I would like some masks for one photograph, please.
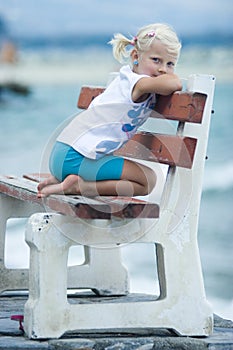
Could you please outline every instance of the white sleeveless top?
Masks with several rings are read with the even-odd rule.
[[[146,75],[140,75],[133,72],[129,66],[123,66],[120,70],[119,74],[110,84],[103,93],[94,99],[87,110],[75,116],[73,120],[68,124],[58,137],[57,141],[62,142],[69,145],[86,157],[93,159],[98,159],[107,154],[111,154],[129,140],[136,132],[138,128],[147,120],[156,101],[155,94],[151,94],[148,99],[140,103],[136,103],[132,101],[132,92],[137,81],[143,77],[149,77]]]

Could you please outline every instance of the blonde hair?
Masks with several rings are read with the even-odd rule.
[[[116,60],[122,63],[129,58],[132,51],[134,47],[139,51],[143,52],[148,50],[155,39],[159,40],[167,47],[169,55],[174,57],[178,60],[181,48],[181,44],[174,30],[169,26],[165,24],[157,23],[145,26],[140,29],[135,37],[129,38],[119,33],[114,35],[113,39],[109,42],[113,47],[113,54]],[[129,45],[133,46],[129,49]]]

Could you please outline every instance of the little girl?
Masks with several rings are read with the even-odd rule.
[[[136,36],[130,39],[120,34],[116,34],[110,42],[112,44],[114,57],[120,62],[129,57],[132,65],[124,65],[120,70],[119,74],[109,85],[103,93],[94,99],[87,111],[77,115],[58,137],[55,144],[50,157],[50,169],[52,176],[38,185],[38,197],[43,197],[57,193],[73,194],[89,196],[103,195],[136,196],[146,195],[151,192],[156,183],[156,175],[152,169],[136,162],[113,155],[114,151],[118,149],[134,135],[139,127],[146,121],[156,101],[156,94],[167,95],[182,89],[181,81],[173,72],[180,53],[181,45],[175,32],[168,26],[164,24],[153,24],[141,28]]]

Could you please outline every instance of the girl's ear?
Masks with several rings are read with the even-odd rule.
[[[137,60],[138,60],[138,53],[136,49],[133,49],[131,52],[130,56],[131,56],[132,61]]]

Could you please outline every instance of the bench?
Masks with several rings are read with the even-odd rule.
[[[45,199],[38,199],[36,195],[36,182],[38,175],[30,175],[23,179],[0,177],[1,207],[1,239],[4,243],[5,223],[9,217],[30,217],[26,229],[26,240],[30,248],[29,291],[29,298],[25,306],[25,329],[27,336],[34,339],[49,338],[58,338],[67,331],[92,332],[152,332],[157,328],[173,329],[177,334],[203,336],[211,334],[213,325],[212,311],[206,299],[197,241],[199,211],[201,198],[202,184],[214,90],[215,80],[213,76],[205,75],[193,75],[188,78],[186,90],[166,97],[159,96],[155,111],[151,115],[151,119],[172,120],[177,122],[176,132],[172,135],[156,134],[144,131],[140,132],[116,153],[124,156],[168,165],[168,172],[159,205],[149,201],[136,198],[118,197],[91,197],[52,195]],[[155,244],[156,250],[160,295],[157,297],[137,299],[128,297],[118,297],[129,292],[127,272],[120,259],[120,246],[131,242]],[[107,298],[77,298],[76,304],[70,304],[67,299],[67,288],[89,288],[101,295],[112,295]],[[85,261],[83,265],[66,268],[69,248],[74,245],[83,245],[85,249]],[[14,285],[13,278],[18,274],[14,269],[9,273],[2,266],[1,275],[5,276],[4,289],[27,286],[27,270],[21,270],[21,281]],[[78,106],[85,109],[94,97],[103,92],[103,88],[83,87],[80,94]]]

